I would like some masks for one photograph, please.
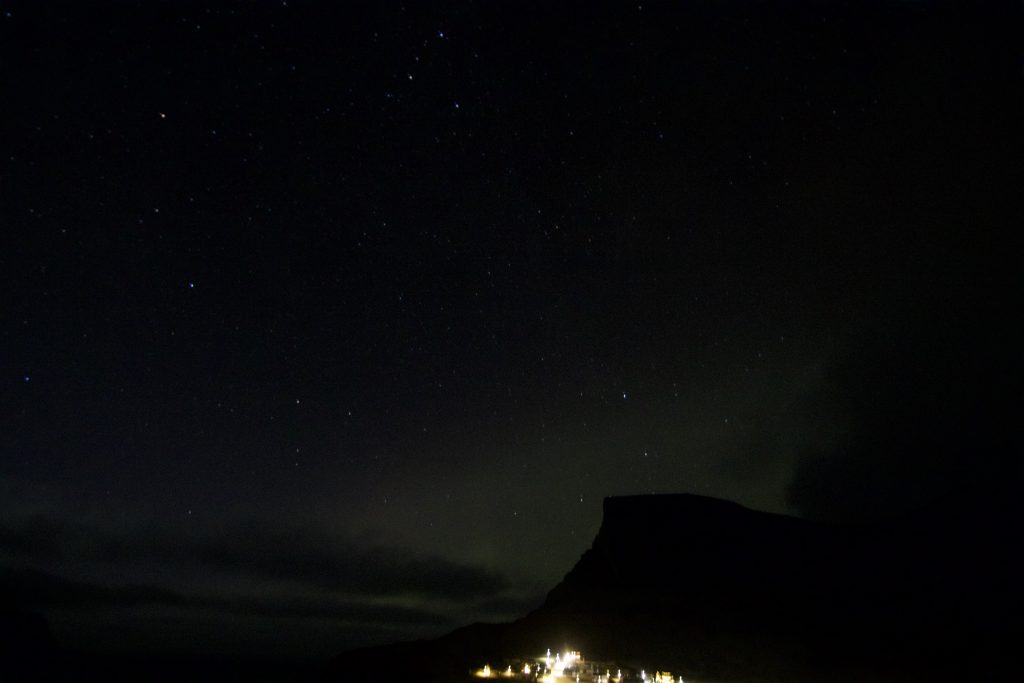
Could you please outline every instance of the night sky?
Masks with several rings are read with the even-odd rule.
[[[291,1],[228,4],[152,2],[0,2],[0,574],[7,589],[44,614],[58,640],[77,648],[331,655],[352,646],[441,633],[474,620],[510,620],[534,607],[593,541],[606,495],[681,492],[726,498],[757,509],[846,522],[899,513],[1021,473],[1003,392],[1019,386],[1019,346],[1012,335],[1020,254],[1009,247],[1020,183],[1020,6],[906,2],[690,3],[320,3]]]

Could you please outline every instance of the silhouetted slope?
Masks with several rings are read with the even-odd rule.
[[[880,676],[887,672],[932,671],[937,677],[959,672],[973,679],[981,666],[995,673],[1009,667],[1014,651],[1013,638],[1020,634],[1019,540],[1008,535],[1020,506],[962,499],[906,519],[862,527],[837,527],[748,510],[732,503],[693,496],[647,496],[606,499],[603,525],[592,547],[528,621],[551,634],[554,625],[572,626],[583,646],[626,659],[654,659],[674,668],[710,676],[777,677],[781,680],[846,673]]]
[[[64,653],[52,636],[44,619],[39,615],[22,609],[14,598],[4,590],[0,590],[0,681],[13,683],[17,681],[48,681],[57,680],[61,674],[61,663],[64,658]]]
[[[592,546],[537,610],[513,624],[463,629],[438,640],[344,655],[334,662],[331,671],[361,672],[375,680],[390,680],[385,672],[365,668],[387,662],[397,676],[415,676],[414,680],[450,680],[483,661],[570,645],[594,656],[685,672],[700,680],[820,681],[826,676],[831,680],[1001,680],[1016,669],[1021,620],[1019,536],[1019,503],[1011,497],[948,500],[908,518],[870,526],[840,527],[749,510],[733,503],[691,495],[606,498],[602,525]]]

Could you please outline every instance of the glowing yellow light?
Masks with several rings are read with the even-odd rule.
[[[526,663],[523,668],[523,672],[525,675],[529,675],[531,673],[531,669],[528,663]]]
[[[485,665],[482,669],[477,672],[477,677],[487,678],[491,677],[492,673],[489,665]]]

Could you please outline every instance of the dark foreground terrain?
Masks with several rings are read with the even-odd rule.
[[[855,527],[832,526],[750,510],[729,502],[689,495],[606,498],[602,526],[593,544],[540,608],[510,625],[473,625],[438,639],[355,651],[336,657],[325,673],[326,680],[460,680],[481,663],[552,647],[577,649],[593,657],[632,663],[655,661],[693,681],[976,681],[1015,680],[1019,671],[1022,615],[1020,539],[1008,533],[1020,518],[1020,503],[1011,495],[947,500],[900,520]]]
[[[438,639],[363,649],[342,654],[325,666],[289,661],[219,658],[121,657],[74,654],[54,642],[43,619],[15,608],[8,598],[0,616],[0,681],[220,680],[459,681],[484,662],[543,652],[547,647],[580,650],[587,656],[637,667],[653,662],[692,681],[1017,681],[1023,643],[1019,499],[1009,492],[939,501],[929,509],[890,522],[859,526],[834,526],[750,510],[730,502],[687,494],[606,498],[602,525],[592,546],[535,611],[510,624],[473,624]]]

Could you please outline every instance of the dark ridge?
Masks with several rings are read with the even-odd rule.
[[[473,625],[435,640],[349,652],[331,662],[325,679],[459,681],[484,661],[538,652],[547,647],[572,647],[599,658],[667,668],[701,681],[770,681],[1005,680],[1018,669],[1017,645],[1022,637],[1019,538],[1006,536],[1005,530],[1019,528],[1019,499],[964,498],[883,523],[855,526],[827,524],[751,510],[730,502],[688,494],[606,498],[602,524],[593,544],[537,610],[509,625]]]
[[[14,597],[0,588],[0,681],[57,681],[62,672],[59,662],[63,659],[64,653],[52,635],[46,622],[40,615],[20,607]]]

